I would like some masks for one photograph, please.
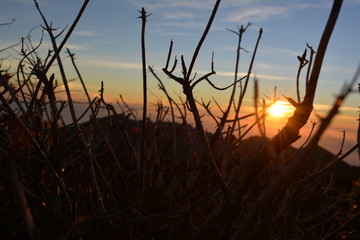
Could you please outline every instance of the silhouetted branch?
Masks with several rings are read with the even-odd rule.
[[[212,23],[214,19],[220,3],[221,1],[222,0],[217,0],[215,4],[211,15],[209,19],[206,27],[200,40],[199,41],[197,46],[194,52],[191,62],[189,66],[188,73],[186,77],[186,79],[190,79],[190,76],[200,50],[205,39],[211,27]]]
[[[0,52],[2,52],[12,48],[15,47],[21,43],[21,41],[19,41],[19,42],[12,45],[4,48],[2,49],[0,49]]]
[[[4,23],[0,23],[0,26],[8,26],[14,23],[15,21],[16,23],[16,21],[15,17],[13,17],[10,22]]]
[[[159,88],[163,91],[167,98],[170,106],[171,115],[172,119],[172,124],[173,124],[172,128],[173,134],[173,140],[172,144],[173,150],[173,159],[176,159],[176,138],[175,120],[175,116],[173,104],[174,102],[176,106],[177,105],[168,93],[163,83],[159,77],[158,77],[154,71],[153,67],[149,66],[149,70],[158,81],[159,83]]]
[[[60,53],[60,52],[63,48],[65,44],[71,35],[76,26],[85,10],[86,7],[90,0],[84,0],[84,2],[77,16],[73,22],[67,33],[61,43],[56,50],[53,56],[49,62],[48,63],[44,71],[44,74],[46,74],[49,69]],[[44,22],[46,22],[46,20],[44,16],[40,10],[39,6],[36,0],[34,0],[36,7],[41,15],[42,19],[43,17]],[[51,28],[47,25],[46,27],[50,30]]]
[[[298,102],[300,105],[300,88],[299,84],[300,80],[300,76],[301,70],[305,67],[308,62],[308,60],[306,60],[307,49],[305,49],[303,54],[300,58],[300,56],[297,57],[299,61],[299,65],[296,80],[296,84],[297,96]]]
[[[307,138],[304,142],[299,148],[300,149],[304,147],[310,139],[314,130],[316,125],[318,122],[310,122],[312,123],[312,127],[311,128],[310,133],[309,133]]]
[[[239,115],[241,106],[246,93],[249,80],[252,69],[255,59],[256,54],[260,40],[262,36],[263,30],[264,29],[260,28],[258,38],[255,45],[251,61],[249,66],[248,69],[247,77],[246,78],[244,87],[240,93],[238,102],[236,106],[235,115],[236,122],[235,120],[232,125],[231,132],[233,132],[238,121],[238,119],[237,119]]]
[[[311,47],[308,43],[307,46],[310,50],[310,56],[308,66],[306,77],[306,89],[308,88],[308,84],[311,71],[311,69],[313,61],[313,57],[315,53],[314,49],[313,51],[312,45]]]
[[[304,99],[297,107],[292,117],[289,118],[288,121],[282,130],[271,140],[271,144],[276,154],[280,154],[284,149],[294,142],[300,138],[299,133],[300,129],[306,124],[311,113],[313,108],[313,103],[318,80],[322,64],[328,43],[337,20],[338,15],[340,11],[342,3],[342,0],[335,0],[329,17],[321,39],[319,44],[318,51],[315,58],[314,64],[306,91]]]
[[[211,27],[214,18],[221,0],[217,0],[214,7],[206,27],[202,36],[198,43],[193,55],[192,60],[188,69],[186,69],[185,64],[183,57],[182,58],[182,62],[183,78],[178,77],[172,74],[173,73],[166,68],[163,68],[164,73],[174,80],[182,85],[183,91],[187,98],[186,105],[191,112],[192,112],[201,141],[205,150],[205,156],[209,159],[215,175],[221,188],[222,188],[224,194],[228,199],[230,196],[230,191],[227,185],[218,168],[209,143],[208,139],[206,135],[196,103],[193,94],[193,89],[196,84],[205,79],[216,72],[213,71],[201,77],[197,80],[191,86],[192,79],[190,79],[191,73],[197,57],[199,53],[201,47]],[[172,41],[170,44],[169,52],[166,64],[168,66],[169,59],[171,55],[170,54],[172,50]],[[213,69],[213,63],[212,66]]]
[[[143,197],[144,187],[144,174],[145,150],[145,143],[147,135],[146,123],[147,121],[147,85],[146,60],[145,39],[145,29],[147,17],[151,15],[152,14],[147,15],[145,10],[143,7],[141,11],[139,11],[142,15],[138,18],[141,18],[142,22],[141,35],[141,39],[142,61],[142,66],[143,88],[143,116],[142,121],[141,144],[140,149],[141,147],[141,152],[140,165],[138,170],[140,171],[140,180],[141,184],[140,184],[142,187],[140,196],[141,200]]]
[[[211,146],[214,146],[225,125],[226,122],[232,106],[235,106],[235,99],[234,101],[236,90],[237,82],[240,82],[240,87],[242,78],[238,80],[238,73],[240,58],[240,50],[242,49],[246,52],[248,52],[241,47],[241,43],[243,34],[251,24],[250,22],[249,22],[244,28],[242,24],[240,28],[238,26],[238,32],[225,28],[229,31],[235,33],[238,37],[237,49],[236,54],[235,70],[234,77],[234,81],[232,85],[233,86],[232,91],[229,98],[227,107],[225,111],[222,111],[223,113],[214,135],[211,140]],[[241,91],[240,89],[240,93],[241,95]],[[248,76],[247,74],[246,77]]]

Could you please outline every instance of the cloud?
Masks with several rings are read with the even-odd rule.
[[[349,0],[345,2],[346,4],[353,5],[360,5],[360,0]]]
[[[267,20],[275,16],[281,16],[288,15],[289,13],[289,8],[281,6],[256,6],[254,7],[253,6],[249,7],[242,8],[235,14],[228,14],[230,15],[223,20],[226,22],[234,22],[236,23],[244,21],[254,21],[258,22]]]
[[[314,109],[319,110],[329,110],[334,106],[332,105],[318,104],[314,104]],[[360,109],[356,107],[341,106],[340,109],[340,111],[347,111],[356,112]]]
[[[332,2],[330,1],[323,1],[315,2],[315,1],[312,3],[296,3],[290,6],[292,7],[292,8],[300,10],[304,9],[317,8],[330,8],[332,4]]]
[[[65,46],[71,50],[87,50],[88,48],[86,44],[81,45],[73,44],[68,44]]]
[[[256,77],[256,78],[261,79],[277,80],[286,81],[293,81],[293,79],[289,77],[281,76],[272,75],[256,74]],[[234,76],[234,72],[226,72],[216,71],[216,75],[221,76],[229,76],[233,77]],[[243,72],[239,72],[241,73],[238,73],[239,78],[246,75],[248,73]],[[255,77],[255,75],[253,73],[251,77]],[[206,73],[204,72],[197,72],[200,73]]]
[[[213,0],[205,1],[176,1],[162,0],[157,3],[154,3],[148,4],[148,8],[155,9],[161,9],[168,8],[166,9],[173,8],[188,8],[200,10],[209,9],[213,8],[214,2]]]
[[[97,33],[93,31],[75,31],[74,30],[73,35],[82,36],[93,36],[97,35]]]
[[[270,47],[270,51],[274,53],[276,53],[277,52],[283,56],[287,56],[292,57],[295,59],[295,57],[300,55],[303,53],[295,50],[282,48],[274,47]]]
[[[310,3],[303,3],[301,2],[297,3],[293,3],[290,1],[279,6],[268,6],[268,1],[257,1],[255,7],[253,1],[248,1],[244,0],[246,1],[232,2],[230,4],[231,8],[237,8],[240,10],[237,12],[229,15],[223,20],[226,22],[234,22],[236,23],[244,21],[254,21],[259,22],[268,20],[275,17],[286,17],[291,15],[294,11],[301,10],[320,8],[331,8],[331,1],[325,1]]]
[[[79,64],[90,66],[102,67],[106,68],[117,69],[126,69],[137,70],[142,69],[142,65],[138,63],[124,62],[113,61],[105,60],[99,60],[98,57],[93,57],[91,60],[91,57],[86,58],[88,59],[81,59],[83,60],[79,61]]]
[[[182,32],[178,31],[174,32],[163,29],[156,29],[153,31],[161,35],[166,36],[192,36],[195,34],[188,32]]]
[[[285,81],[293,81],[293,78],[292,77],[280,76],[274,75],[270,75],[256,74],[256,77],[261,80],[262,79],[276,80]]]
[[[176,12],[174,13],[166,13],[162,16],[166,19],[185,19],[194,18],[195,16],[195,15],[188,12]]]
[[[228,46],[220,46],[218,49],[218,50],[223,51],[228,51],[235,52],[237,50],[237,46],[233,45],[235,46],[231,46],[227,45]]]
[[[179,21],[175,22],[162,22],[157,25],[165,26],[176,27],[197,28],[199,27],[204,28],[202,27],[206,26],[206,22],[194,21]]]

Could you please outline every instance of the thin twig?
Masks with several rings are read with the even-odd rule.
[[[141,195],[140,193],[141,202],[143,201],[144,187],[144,169],[145,155],[146,155],[145,151],[145,147],[146,147],[145,143],[147,139],[147,132],[146,128],[147,116],[147,85],[146,60],[145,39],[145,29],[147,17],[151,15],[151,14],[147,15],[145,10],[143,7],[141,11],[139,11],[142,15],[138,18],[141,18],[142,22],[141,35],[141,39],[142,61],[142,66],[143,88],[143,116],[142,121],[141,142],[141,150],[140,148],[141,153],[140,166],[138,166],[138,170],[140,173],[140,177]]]
[[[210,29],[221,1],[222,0],[217,0],[215,4],[211,15],[209,19],[206,27],[204,32],[203,33],[201,38],[199,41],[197,46],[195,50],[190,64],[188,70],[186,77],[187,80],[189,80],[198,55],[202,46],[202,45],[205,40],[208,33]]]
[[[240,111],[241,106],[246,93],[249,80],[252,70],[253,65],[255,60],[256,53],[259,45],[260,40],[262,36],[263,30],[264,29],[260,28],[258,38],[255,45],[252,57],[250,64],[248,68],[248,71],[245,82],[244,87],[240,93],[238,102],[236,106],[235,115],[235,120],[232,125],[231,130],[231,135],[234,131],[235,127],[239,120],[238,118]]]

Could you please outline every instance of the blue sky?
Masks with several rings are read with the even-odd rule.
[[[141,96],[141,91],[137,90],[141,84],[141,76],[139,70],[141,61],[140,44],[140,30],[141,22],[137,10],[144,6],[147,12],[152,14],[147,21],[147,62],[160,72],[164,65],[170,40],[174,40],[174,54],[179,55],[183,54],[188,62],[211,12],[214,0],[188,1],[151,0],[153,1],[127,0],[118,1],[112,0],[91,0],[83,17],[67,45],[76,55],[82,71],[88,78],[89,84],[96,86],[100,77],[107,85],[111,85],[111,94],[116,94],[116,91],[126,90],[131,100]],[[263,92],[271,93],[273,86],[277,86],[280,94],[292,95],[294,91],[296,71],[298,64],[296,56],[301,54],[308,43],[316,49],[331,6],[331,1],[272,1],[224,0],[221,4],[212,29],[204,45],[195,69],[199,72],[209,71],[211,52],[215,53],[215,69],[218,74],[213,78],[218,85],[227,84],[232,81],[237,37],[224,28],[234,29],[249,22],[253,22],[243,39],[243,48],[252,51],[260,26],[264,31],[253,71],[261,81]],[[335,31],[330,43],[324,65],[319,87],[326,87],[327,91],[319,91],[317,98],[319,104],[329,104],[329,94],[337,94],[344,81],[350,78],[359,61],[360,45],[360,35],[356,27],[360,22],[360,1],[345,1]],[[16,42],[32,28],[42,23],[32,0],[4,0],[2,6],[0,22],[7,22],[15,16],[16,22],[9,27],[0,27],[2,38],[0,46],[5,47]],[[61,1],[49,0],[41,1],[38,1],[45,15],[54,26],[61,29],[71,24],[82,4],[82,1],[67,0]],[[245,72],[251,55],[243,52],[241,70]],[[34,40],[39,39],[41,29],[37,28],[31,35]],[[207,89],[206,85],[200,87]],[[347,101],[349,105],[356,106]]]
[[[141,102],[142,92],[140,39],[141,22],[138,11],[143,7],[152,15],[148,18],[146,31],[147,57],[147,64],[153,66],[171,92],[181,93],[181,87],[166,78],[161,69],[165,65],[170,39],[174,41],[173,55],[183,55],[188,63],[210,15],[215,0],[91,0],[79,24],[67,45],[76,55],[78,65],[91,92],[95,96],[100,87],[100,82],[104,80],[106,97],[115,102],[121,93],[129,103]],[[260,26],[264,30],[253,70],[260,82],[260,92],[268,95],[272,94],[274,86],[277,86],[279,97],[283,94],[296,98],[295,91],[295,80],[298,64],[297,56],[301,55],[308,43],[316,50],[332,4],[330,0],[309,1],[285,0],[222,0],[212,28],[203,46],[194,70],[200,74],[210,71],[211,55],[213,51],[216,75],[212,79],[217,86],[225,86],[232,82],[235,62],[237,37],[225,28],[236,30],[237,26],[252,23],[243,38],[243,47],[249,51],[253,50]],[[315,104],[315,111],[322,112],[327,109],[341,89],[345,81],[349,81],[360,61],[360,34],[359,30],[360,18],[360,0],[344,0],[344,4],[328,48],[319,82]],[[31,37],[35,43],[40,39],[41,27],[42,22],[32,0],[2,0],[0,22],[9,22],[13,17],[17,20],[10,26],[0,26],[0,49],[16,43],[34,27],[38,27],[32,32]],[[56,28],[63,29],[72,23],[83,2],[79,0],[39,0],[40,7],[47,18]],[[338,127],[350,124],[357,125],[359,94],[354,93],[345,103],[346,108],[341,112],[345,118],[338,120]],[[205,82],[196,87],[196,95],[210,101],[212,95],[221,103],[225,104],[228,94],[211,89]],[[16,66],[15,50],[0,52],[0,58],[11,56],[3,61],[3,66],[9,65]],[[242,51],[240,72],[246,72],[251,55]],[[156,81],[149,75],[149,90],[155,94],[159,94]],[[252,88],[250,87],[247,103],[252,106]],[[49,40],[45,39],[43,46],[44,51],[50,47]],[[74,76],[73,70],[69,70],[68,74]],[[72,88],[78,87],[74,81]]]

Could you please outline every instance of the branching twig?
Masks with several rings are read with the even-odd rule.
[[[313,55],[314,57],[315,52],[312,47],[312,45],[311,47],[308,43],[307,46],[310,50],[310,57],[309,59],[307,72],[306,77],[306,89],[308,88],[308,84],[311,70],[313,59]]]
[[[164,73],[174,80],[182,85],[183,91],[187,98],[188,109],[192,112],[201,141],[205,150],[205,155],[210,161],[219,184],[221,187],[225,196],[228,198],[230,197],[230,191],[227,185],[218,168],[210,146],[208,139],[206,135],[196,103],[193,94],[193,87],[202,80],[206,79],[206,78],[215,73],[213,69],[213,63],[212,66],[212,71],[195,81],[192,86],[190,77],[197,57],[199,53],[201,47],[210,29],[215,16],[219,5],[222,0],[217,0],[214,7],[211,15],[209,19],[208,23],[193,55],[192,60],[188,69],[184,68],[184,62],[182,59],[183,71],[183,78],[173,75],[167,68],[163,68]],[[166,66],[168,66],[170,55],[172,48],[172,42],[171,42],[168,56]]]
[[[244,87],[240,93],[238,102],[236,106],[235,115],[235,120],[232,125],[231,129],[231,133],[233,133],[236,125],[238,122],[238,118],[240,111],[241,106],[247,90],[247,87],[252,69],[255,59],[256,54],[258,47],[263,31],[262,27],[261,29],[260,27],[258,38],[256,43],[254,49],[252,57],[248,70],[247,76],[245,82]]]
[[[300,86],[299,84],[300,80],[300,76],[301,70],[305,67],[308,62],[308,60],[306,60],[307,49],[305,49],[303,54],[300,58],[300,56],[297,57],[299,61],[299,65],[296,80],[296,86],[297,94],[298,104],[300,104]]]

